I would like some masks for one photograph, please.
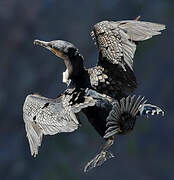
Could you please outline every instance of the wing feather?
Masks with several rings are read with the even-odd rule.
[[[143,41],[149,39],[153,36],[161,34],[160,30],[161,31],[165,29],[165,25],[161,24],[148,22],[140,21],[131,20],[128,20],[124,21],[117,22],[119,23],[119,27],[123,30],[126,31],[130,39],[134,41]]]
[[[132,70],[133,70],[133,60],[136,49],[136,46],[135,41],[143,41],[149,39],[153,36],[161,34],[161,32],[160,31],[165,29],[165,25],[154,23],[141,21],[131,20],[126,20],[124,21],[116,21],[118,22],[110,21],[104,21],[100,22],[95,25],[94,26],[93,33],[92,33],[97,44],[99,49],[100,55],[99,61],[101,61],[105,60],[113,64],[118,64],[122,67],[124,71],[126,71],[125,64]]]
[[[25,123],[25,127],[30,148],[31,152],[31,155],[36,156],[38,153],[38,149],[41,144],[43,136],[44,135],[52,135],[63,132],[72,132],[78,128],[79,124],[78,120],[75,114],[75,113],[79,112],[82,108],[96,104],[92,98],[85,98],[84,103],[80,103],[75,105],[70,105],[68,101],[70,100],[64,95],[61,96],[57,99],[51,99],[37,95],[28,95],[24,103],[23,108],[23,118]]]

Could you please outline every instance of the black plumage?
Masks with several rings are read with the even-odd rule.
[[[136,116],[143,115],[152,114],[150,115],[159,114],[163,114],[162,110],[156,106],[149,104],[145,104],[146,101],[142,102],[143,98],[137,98],[137,100],[134,100],[135,96],[128,96],[127,98],[123,98],[119,101],[111,98],[105,97],[93,90],[89,89],[85,89],[78,90],[74,88],[72,89],[69,88],[56,99],[52,99],[41,96],[37,94],[32,94],[27,96],[23,108],[23,116],[26,130],[31,152],[31,155],[36,156],[38,153],[38,149],[41,145],[43,135],[54,135],[58,133],[65,132],[72,132],[78,128],[80,124],[78,114],[81,110],[86,115],[89,121],[94,127],[99,134],[107,140],[100,153],[86,165],[84,171],[88,171],[93,168],[100,165],[109,158],[114,157],[112,153],[108,151],[109,147],[113,144],[114,140],[114,135],[125,134],[132,130],[134,126],[136,120]]]
[[[65,64],[67,68],[67,81],[69,80],[77,86],[75,87],[91,87],[98,92],[108,95],[117,99],[119,94],[122,96],[123,94],[132,92],[136,89],[137,85],[136,78],[133,71],[133,58],[135,53],[136,47],[136,42],[144,41],[151,38],[152,36],[160,34],[161,30],[165,29],[164,25],[154,23],[132,20],[127,21],[120,21],[116,22],[110,21],[104,21],[100,22],[95,25],[91,34],[97,45],[99,52],[98,62],[96,66],[92,68],[88,69],[84,69],[83,63],[84,59],[75,46],[69,42],[58,40],[47,42],[36,40],[35,39],[34,43],[47,48],[57,56],[64,59]]]
[[[128,96],[128,94],[134,91],[137,86],[136,78],[133,71],[133,58],[135,53],[137,41],[138,42],[151,38],[152,36],[160,34],[161,30],[165,29],[165,25],[134,20],[127,21],[120,21],[116,22],[110,21],[104,21],[100,22],[95,25],[91,34],[97,45],[99,52],[98,62],[95,67],[88,69],[85,68],[83,63],[84,59],[75,46],[67,41],[58,40],[47,42],[38,40],[34,40],[34,44],[45,47],[57,56],[63,59],[67,69],[63,74],[63,82],[67,83],[67,88],[57,99],[50,99],[37,95],[31,95],[27,96],[23,107],[25,127],[26,129],[32,155],[38,155],[38,148],[41,144],[42,136],[47,134],[51,135],[62,132],[71,132],[78,128],[79,123],[77,115],[81,110],[86,115],[89,121],[96,130],[106,141],[106,142],[101,152],[86,165],[84,170],[87,171],[95,167],[100,165],[109,158],[114,157],[112,153],[108,151],[109,147],[114,143],[114,135],[125,134],[131,131],[134,127],[136,121],[136,117],[140,115],[155,114],[164,113],[161,109],[156,106],[149,104],[145,104],[142,97],[135,98],[135,96]]]

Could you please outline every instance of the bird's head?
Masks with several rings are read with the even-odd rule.
[[[83,60],[83,58],[76,47],[71,43],[66,41],[60,40],[56,40],[48,42],[43,41],[39,40],[35,40],[34,43],[36,45],[38,45],[43,47],[49,50],[58,57],[62,59],[63,59],[67,69],[66,72],[66,78],[67,80],[72,79],[73,81],[77,80],[77,78],[81,76],[84,71]]]
[[[49,50],[54,54],[59,57],[65,60],[72,57],[76,55],[78,50],[77,49],[74,45],[66,41],[60,40],[56,40],[48,42],[39,40],[35,40],[33,44],[41,46]]]

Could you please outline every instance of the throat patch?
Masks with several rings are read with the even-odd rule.
[[[66,83],[68,86],[70,84],[69,75],[68,69],[67,68],[65,72],[63,72],[63,81],[62,79],[63,83]]]

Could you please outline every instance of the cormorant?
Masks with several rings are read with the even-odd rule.
[[[154,35],[160,34],[159,31],[165,29],[164,25],[154,23],[132,20],[115,22],[111,21],[103,21],[96,24],[92,32],[92,36],[94,37],[99,49],[99,60],[96,67],[89,69],[85,69],[83,65],[83,58],[76,47],[72,44],[66,41],[58,40],[47,42],[36,40],[33,43],[42,46],[48,49],[57,56],[63,59],[67,68],[67,69],[63,74],[63,82],[67,83],[67,88],[57,99],[49,99],[36,94],[27,96],[23,108],[23,116],[28,139],[30,146],[31,154],[35,156],[38,154],[38,148],[41,144],[42,136],[47,134],[52,135],[62,132],[71,132],[77,129],[79,125],[79,122],[77,114],[81,111],[86,115],[89,121],[100,135],[106,140],[106,142],[101,152],[86,165],[84,171],[87,171],[102,164],[106,160],[114,156],[112,153],[108,151],[109,147],[114,143],[114,135],[125,134],[132,130],[135,124],[137,116],[151,114],[165,114],[162,110],[156,106],[146,103],[140,95],[138,98],[127,94],[134,91],[137,86],[136,79],[133,70],[133,58],[136,47],[136,43],[150,38]]]
[[[136,45],[138,42],[146,40],[151,38],[152,36],[161,34],[160,31],[165,29],[165,25],[141,21],[133,20],[125,20],[116,22],[110,21],[103,21],[95,24],[93,30],[91,34],[94,40],[97,45],[99,51],[98,62],[96,66],[90,69],[86,69],[83,64],[84,59],[78,50],[72,43],[60,40],[56,40],[48,42],[37,40],[34,41],[35,44],[42,46],[48,49],[57,56],[64,59],[65,64],[67,69],[63,75],[63,82],[72,83],[77,87],[90,87],[100,93],[105,94],[111,97],[116,98],[121,97],[125,94],[133,92],[137,87],[136,78],[133,71],[133,59],[136,49]]]

